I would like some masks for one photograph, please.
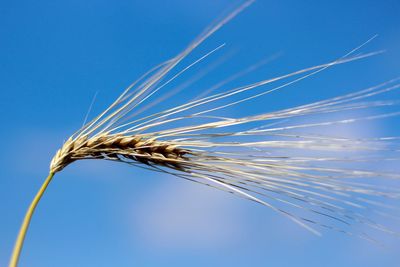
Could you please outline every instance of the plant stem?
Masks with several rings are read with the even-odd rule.
[[[17,239],[14,247],[9,265],[9,267],[15,267],[17,266],[20,255],[23,245],[26,234],[30,223],[31,219],[36,207],[45,191],[47,187],[51,181],[55,173],[51,172],[50,172],[48,176],[44,182],[36,195],[30,205],[25,215],[23,222],[19,231]]]

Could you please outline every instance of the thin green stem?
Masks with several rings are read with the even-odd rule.
[[[47,187],[51,181],[55,173],[51,172],[50,172],[48,176],[44,182],[36,195],[30,205],[25,215],[23,222],[19,231],[17,239],[14,247],[9,265],[9,267],[15,267],[17,266],[20,255],[23,245],[26,234],[30,223],[31,219],[36,207],[45,191]]]

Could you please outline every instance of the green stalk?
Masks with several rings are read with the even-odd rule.
[[[9,267],[17,267],[18,262],[23,245],[26,234],[33,214],[36,208],[36,207],[45,191],[47,187],[51,181],[55,173],[51,172],[50,172],[48,176],[44,182],[36,195],[30,205],[25,215],[23,222],[19,231],[18,235],[12,254],[9,265]]]

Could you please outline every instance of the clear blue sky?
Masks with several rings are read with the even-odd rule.
[[[316,237],[267,209],[223,193],[171,177],[108,162],[78,162],[57,175],[39,206],[30,228],[19,266],[39,267],[68,266],[346,266],[397,266],[400,261],[400,240],[388,241],[389,249],[385,250],[363,241],[336,233],[325,232],[322,238]],[[99,112],[131,82],[152,66],[175,55],[211,22],[233,3],[227,0],[186,1],[182,0],[114,1],[47,1],[4,1],[0,2],[0,53],[1,125],[0,138],[2,145],[0,176],[0,266],[6,266],[25,210],[48,172],[49,161],[64,139],[80,126],[94,94],[99,92],[92,112]],[[335,1],[273,1],[259,0],[205,43],[198,51],[197,56],[225,42],[227,46],[214,59],[224,54],[231,55],[229,60],[190,91],[194,94],[200,92],[202,84],[211,84],[235,72],[270,56],[279,55],[277,59],[244,78],[244,82],[271,77],[338,58],[376,34],[377,38],[360,52],[387,50],[382,55],[324,72],[306,83],[302,83],[242,110],[233,111],[234,115],[295,105],[364,88],[400,75],[400,4],[399,0]],[[382,132],[399,132],[399,127],[382,123]]]

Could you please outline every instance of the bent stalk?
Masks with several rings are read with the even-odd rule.
[[[19,231],[18,235],[12,254],[10,262],[9,267],[15,267],[17,266],[20,255],[28,228],[33,214],[36,208],[36,207],[45,191],[47,187],[51,181],[54,175],[54,172],[50,172],[48,176],[44,182],[36,195],[30,205],[25,215],[23,222]]]

